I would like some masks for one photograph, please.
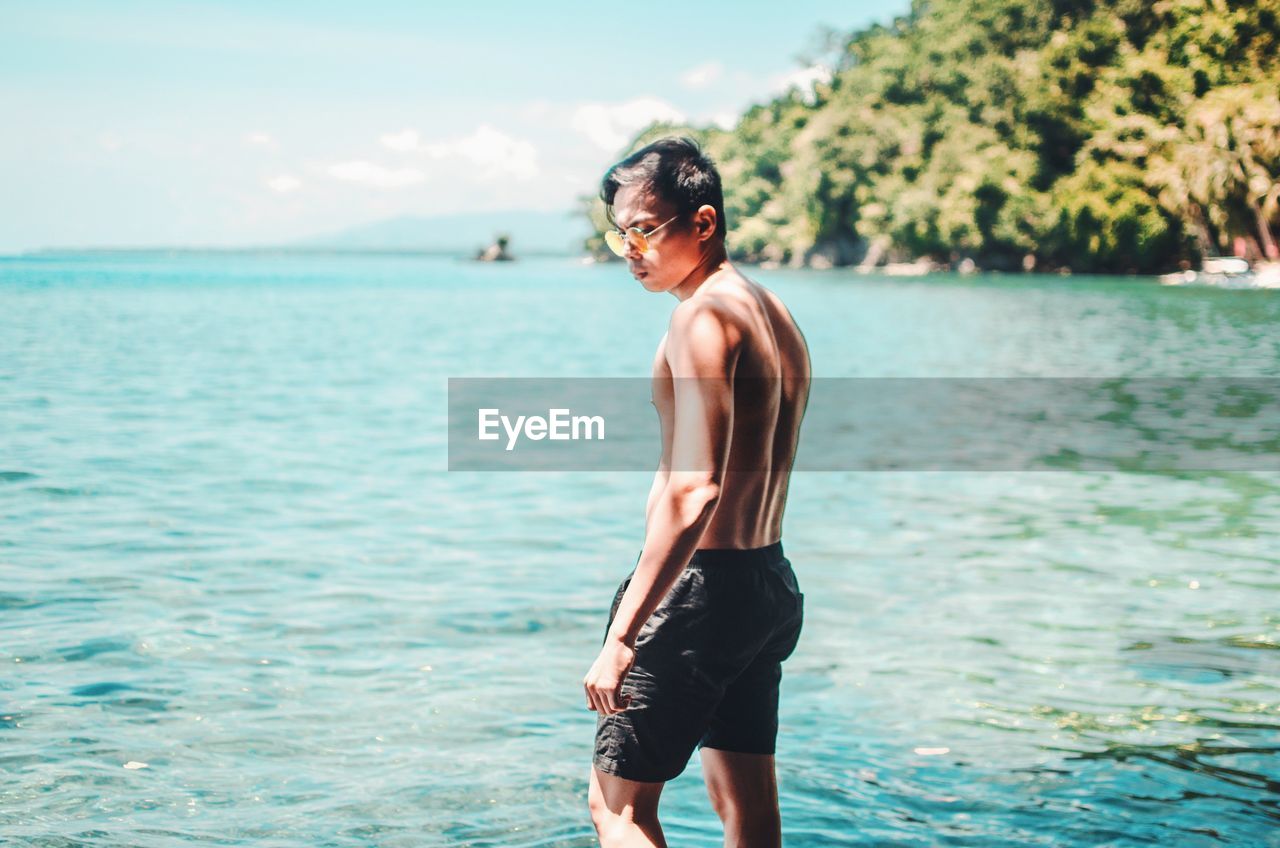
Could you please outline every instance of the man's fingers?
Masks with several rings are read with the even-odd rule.
[[[583,682],[588,709],[604,715],[611,715],[626,710],[631,704],[631,695],[622,693],[622,684],[620,683],[613,687],[604,687],[597,684]]]
[[[611,713],[604,693],[600,688],[593,686],[591,690],[592,700],[596,711],[603,715],[607,715]]]
[[[613,690],[591,686],[587,686],[586,691],[588,703],[588,709],[595,711],[603,715],[612,715],[625,709],[629,702],[629,696],[624,696],[624,699],[619,699]]]
[[[630,705],[632,699],[630,694],[623,694],[622,687],[620,683],[617,688],[612,690],[607,690],[607,702],[610,713],[615,713],[625,711]]]

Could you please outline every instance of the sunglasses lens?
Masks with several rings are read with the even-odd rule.
[[[629,236],[632,243],[641,254],[646,253],[649,248],[649,243],[643,232],[638,227],[634,227],[628,230]]]
[[[622,236],[615,230],[609,230],[605,232],[605,240],[610,249],[618,256],[623,256],[625,252]]]

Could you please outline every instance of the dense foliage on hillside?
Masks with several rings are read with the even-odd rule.
[[[695,136],[719,164],[725,182],[730,252],[734,258],[822,266],[929,257],[943,263],[971,257],[982,268],[1069,268],[1079,271],[1161,271],[1186,260],[1245,248],[1252,257],[1276,257],[1276,234],[1280,232],[1280,0],[914,0],[909,15],[849,36],[830,83],[753,106],[731,130],[663,124],[648,127],[628,150],[670,133]],[[591,215],[602,224],[602,206],[594,200]]]

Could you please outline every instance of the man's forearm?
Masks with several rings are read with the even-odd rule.
[[[647,526],[643,551],[630,583],[621,601],[607,637],[633,646],[644,623],[661,602],[689,561],[708,525],[718,502],[719,494],[718,487],[709,484],[693,487],[666,487],[654,502]]]

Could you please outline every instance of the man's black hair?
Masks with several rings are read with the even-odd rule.
[[[694,139],[687,137],[665,137],[643,147],[612,166],[603,177],[600,197],[604,201],[609,221],[613,224],[613,202],[619,189],[624,185],[639,183],[645,190],[674,205],[681,216],[695,211],[703,205],[710,205],[715,209],[717,218],[716,234],[723,239],[727,232],[721,178],[715,165]]]

